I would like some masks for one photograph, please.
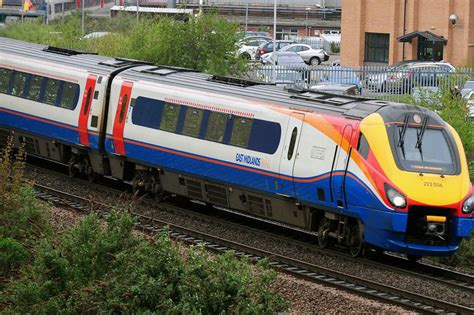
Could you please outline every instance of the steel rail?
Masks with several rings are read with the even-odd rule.
[[[251,247],[243,244],[227,240],[204,233],[194,231],[190,229],[148,216],[136,213],[132,213],[137,219],[137,228],[154,234],[162,232],[164,226],[169,226],[169,234],[171,238],[192,244],[202,244],[208,249],[219,252],[233,250],[237,256],[244,256],[253,262],[258,261],[264,258],[269,259],[269,265],[283,272],[308,280],[331,286],[386,302],[399,305],[427,313],[437,314],[454,312],[460,314],[474,314],[474,309],[459,305],[435,299],[415,293],[367,280],[344,273],[311,264]],[[56,204],[87,212],[96,211],[103,214],[111,210],[112,206],[90,200],[41,185],[35,183],[34,187],[39,198],[50,201]]]

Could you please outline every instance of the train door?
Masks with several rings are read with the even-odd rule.
[[[298,155],[298,146],[303,124],[304,114],[294,112],[290,114],[289,120],[286,132],[283,153],[280,162],[279,173],[281,174],[278,187],[279,194],[286,196],[295,196],[295,189],[293,177],[294,171],[294,165]]]
[[[119,155],[125,155],[126,151],[125,152],[124,135],[124,130],[128,108],[130,102],[133,83],[131,82],[124,82],[121,88],[118,102],[114,121],[113,130],[113,140],[114,152]]]
[[[350,144],[353,133],[353,127],[347,124],[343,131],[341,140],[339,144],[331,172],[331,188],[332,200],[336,203],[338,207],[342,208],[346,208],[346,200],[345,185],[348,165],[351,152],[351,148]]]
[[[85,90],[83,95],[82,104],[80,110],[78,122],[79,138],[80,143],[85,146],[89,146],[89,139],[88,126],[89,116],[91,108],[91,104],[92,102],[95,89],[97,75],[89,75],[86,82]]]

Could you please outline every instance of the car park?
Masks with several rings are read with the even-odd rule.
[[[247,37],[237,42],[237,46],[239,47],[237,51],[237,55],[245,59],[250,60],[255,60],[256,53],[259,46],[268,42],[271,41],[271,38],[263,36],[254,36],[250,37]]]
[[[351,68],[347,67],[336,66],[332,66],[324,69],[320,79],[321,82],[327,82],[345,84],[349,84],[357,86],[359,93],[362,89],[362,84],[359,78],[358,73]]]
[[[268,42],[260,45],[257,50],[255,57],[258,61],[261,57],[261,56],[267,53],[273,52],[273,40]],[[275,41],[275,51],[278,51],[284,47],[295,43],[294,41],[290,40],[279,40]]]
[[[365,81],[366,87],[370,90],[374,90],[380,92],[389,92],[394,91],[410,93],[413,87],[426,86],[438,86],[441,80],[448,78],[451,74],[455,73],[455,68],[447,62],[423,61],[404,61],[396,64],[384,71],[373,73],[369,73],[366,77]]]

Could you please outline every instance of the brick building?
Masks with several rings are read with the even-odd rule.
[[[357,66],[374,63],[391,64],[404,60],[444,60],[459,66],[463,65],[474,64],[474,0],[343,0],[341,30],[342,35],[341,48],[341,63],[350,66]]]

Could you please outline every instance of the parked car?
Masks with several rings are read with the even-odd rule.
[[[441,79],[448,78],[451,74],[455,73],[455,69],[450,63],[430,61],[405,61],[394,65],[386,70],[386,71],[374,73],[367,75],[365,82],[368,89],[381,92],[396,91],[410,93],[412,88],[416,86],[438,86]]]
[[[359,93],[362,89],[362,84],[359,78],[358,73],[351,68],[347,67],[336,66],[332,66],[322,70],[323,72],[320,79],[320,82],[327,82],[344,84],[348,84],[357,86]]]
[[[280,85],[293,85],[302,87],[306,86],[306,83],[309,82],[309,74],[308,67],[302,58],[297,53],[293,52],[277,52],[276,55],[276,73],[275,84]],[[269,82],[273,81],[272,75],[271,68],[267,67],[258,70],[257,74],[262,77],[264,81]]]
[[[470,93],[470,92],[474,91],[474,81],[470,80],[469,80],[465,82],[460,92],[462,97],[465,98],[467,98]]]
[[[468,106],[469,114],[470,119],[474,122],[474,91],[471,91],[467,96],[466,98],[468,99],[467,106]]]
[[[279,50],[279,52],[289,51],[290,52],[295,52],[301,56],[306,63],[313,66],[321,64],[321,62],[329,60],[329,55],[322,49],[313,49],[310,45],[302,44],[292,44],[284,47]],[[273,52],[265,54],[261,56],[262,63],[266,63]]]
[[[255,36],[251,37],[247,37],[237,42],[237,44],[239,47],[237,51],[238,56],[240,56],[248,60],[255,60],[256,53],[259,46],[268,42],[272,40],[271,38],[263,36]]]
[[[267,53],[272,52],[273,52],[273,41],[269,41],[269,42],[262,44],[257,50],[255,57],[258,61],[259,60],[261,56]],[[294,41],[290,40],[279,40],[275,41],[276,46],[275,47],[275,51],[278,51],[284,47],[295,43]]]
[[[360,95],[360,91],[358,86],[353,84],[340,83],[326,82],[321,82],[317,84],[310,87],[309,89],[315,91],[328,93],[342,95],[348,95],[353,96]]]

